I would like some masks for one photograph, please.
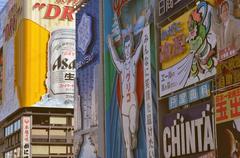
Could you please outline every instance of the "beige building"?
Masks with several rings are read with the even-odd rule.
[[[51,158],[55,157],[60,158],[73,158],[74,153],[73,144],[73,109],[39,108],[24,108],[20,109],[11,115],[1,122],[0,139],[0,149],[1,153],[0,157],[9,158],[19,158],[25,155],[34,158]]]

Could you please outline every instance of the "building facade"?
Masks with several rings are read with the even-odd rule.
[[[72,158],[74,157],[73,138],[73,134],[74,130],[73,125],[74,121],[73,116],[73,109],[62,109],[40,108],[24,108],[15,112],[11,115],[2,121],[1,126],[2,131],[1,140],[3,140],[1,145],[2,153],[2,157],[7,158],[12,158],[31,157],[35,158],[42,157],[53,157]]]
[[[75,62],[75,21],[74,6],[80,1],[65,2],[52,0],[47,2],[43,2],[38,0],[9,0],[5,8],[1,13],[1,38],[0,42],[1,58],[1,100],[0,111],[1,133],[1,157],[11,158],[14,157],[64,157],[69,158],[74,156],[73,142],[74,122],[73,118],[74,96]]]

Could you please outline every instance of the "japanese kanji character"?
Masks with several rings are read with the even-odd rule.
[[[74,80],[74,74],[72,73],[66,73],[65,76],[65,80]]]
[[[218,121],[222,121],[228,119],[227,110],[226,103],[228,102],[225,101],[220,102],[216,103],[216,113],[219,115],[216,115],[216,120]]]
[[[166,9],[165,8],[165,0],[160,0],[159,3],[159,16],[163,15],[164,14]]]
[[[230,100],[231,110],[231,118],[237,117],[240,116],[240,112],[239,107],[240,109],[240,103],[239,99],[240,99],[239,97],[235,97]]]
[[[173,0],[166,0],[166,11],[167,11],[172,8],[173,8],[174,4],[173,5]]]

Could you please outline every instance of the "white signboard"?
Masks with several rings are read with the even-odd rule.
[[[90,16],[88,16],[85,12],[82,16],[80,23],[78,27],[78,46],[83,54],[86,54],[87,50],[88,47],[91,41],[92,37],[92,20]]]
[[[184,87],[186,85],[191,69],[192,62],[193,60],[194,54],[190,54],[187,56],[181,61],[177,64],[165,70],[160,71],[159,74],[160,92],[160,96],[163,96],[170,93],[180,89]]]
[[[31,117],[29,116],[23,116],[22,119],[22,157],[25,158],[31,158],[31,136],[30,138],[31,130]]]
[[[143,49],[144,67],[144,89],[145,107],[145,114],[146,130],[146,134],[147,152],[147,158],[155,158],[154,145],[154,135],[153,118],[152,99],[151,91],[152,89],[151,84],[152,86],[151,79],[151,60],[150,41],[150,34],[149,29],[150,31],[149,25],[145,27],[143,31]]]

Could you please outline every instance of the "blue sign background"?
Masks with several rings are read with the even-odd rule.
[[[76,51],[77,49],[76,56],[76,65],[77,71],[76,69],[77,85],[79,90],[78,92],[80,95],[80,103],[82,112],[81,121],[76,121],[82,123],[83,130],[90,129],[92,124],[90,124],[95,116],[91,116],[91,111],[94,105],[96,109],[99,105],[92,104],[94,98],[93,94],[98,95],[98,91],[94,88],[94,84],[97,83],[98,79],[97,77],[98,73],[96,73],[97,66],[100,62],[100,48],[99,15],[99,0],[89,0],[86,6],[79,11],[76,15]],[[78,26],[84,13],[91,17],[92,22],[91,35],[92,35],[90,43],[86,52],[86,55],[82,53],[78,46],[78,36],[82,36],[78,34]],[[80,153],[78,153],[77,157],[90,157],[96,153],[89,148],[89,142],[84,136],[84,140],[83,144],[86,143],[86,148],[82,147]],[[93,58],[86,62],[86,58],[91,54]],[[80,66],[79,67],[80,63],[85,63]]]

